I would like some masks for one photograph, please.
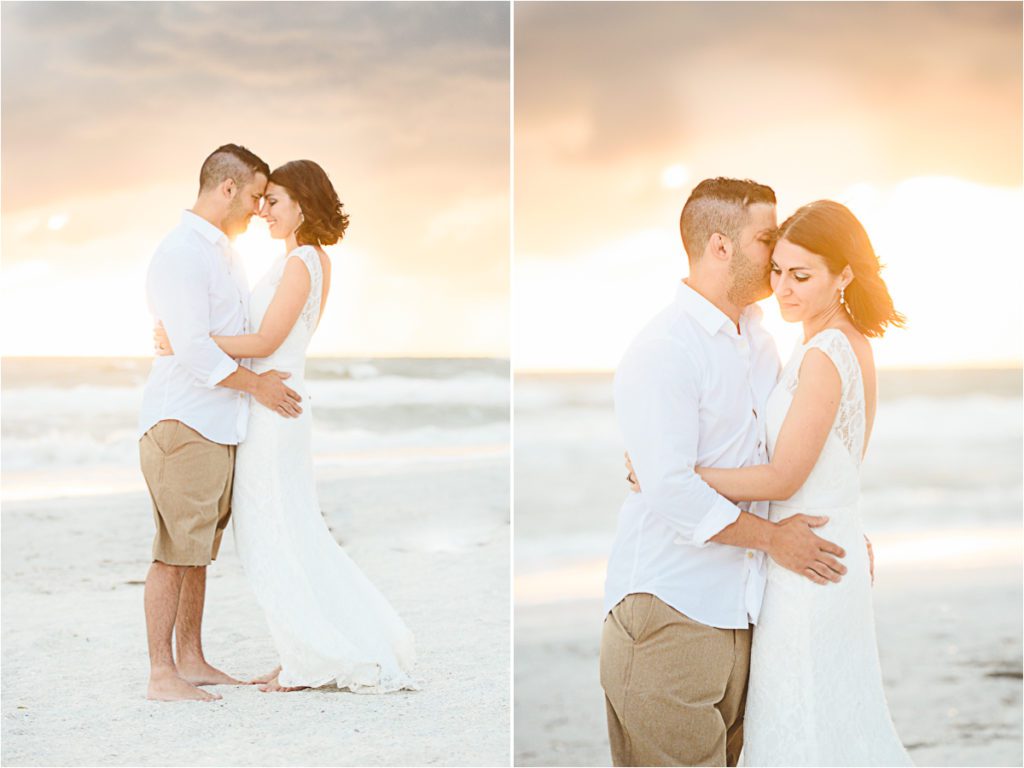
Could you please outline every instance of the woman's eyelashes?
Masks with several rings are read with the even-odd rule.
[[[805,273],[793,272],[792,277],[801,283],[810,279],[811,275]],[[770,269],[773,274],[781,275],[782,269],[772,260]]]

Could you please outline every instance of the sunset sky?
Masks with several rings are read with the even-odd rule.
[[[508,356],[509,8],[499,3],[4,3],[2,7],[2,350],[3,354],[149,355],[151,326],[144,298],[144,272],[153,249],[195,199],[200,163],[211,150],[225,142],[245,144],[274,167],[290,159],[311,158],[327,169],[352,219],[349,234],[331,253],[335,261],[333,295],[310,352],[321,355]],[[281,245],[269,239],[263,222],[255,220],[238,245],[253,282]]]
[[[891,293],[911,325],[875,343],[876,358],[883,367],[1021,364],[1021,290],[1024,278],[1017,226],[1024,208],[1021,187],[1021,5],[1017,3],[517,3],[515,13],[515,172],[514,363],[518,370],[611,369],[631,339],[653,313],[669,301],[687,266],[678,233],[678,215],[693,185],[710,176],[750,177],[775,188],[780,221],[802,204],[826,197],[844,202],[862,219],[884,264]],[[763,303],[768,324],[787,356],[798,330],[782,322],[771,298]]]

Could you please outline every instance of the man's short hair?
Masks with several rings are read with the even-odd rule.
[[[711,236],[717,232],[735,241],[747,222],[747,207],[754,204],[776,204],[775,192],[769,187],[752,181],[719,177],[702,181],[692,192],[684,206],[680,218],[680,231],[684,247],[691,265],[700,259]]]
[[[249,183],[256,173],[261,173],[269,179],[270,169],[267,163],[245,147],[234,144],[225,144],[212,152],[203,163],[200,172],[200,192],[208,191],[217,187],[226,179],[232,179],[240,187]]]

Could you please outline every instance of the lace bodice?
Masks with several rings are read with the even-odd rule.
[[[302,261],[310,274],[310,290],[299,317],[289,334],[279,348],[269,357],[253,361],[253,370],[259,373],[273,369],[287,371],[295,375],[301,375],[304,368],[307,348],[319,321],[323,283],[323,276],[319,255],[315,247],[303,244],[273,263],[265,275],[254,287],[250,302],[250,327],[258,329],[279,285],[289,259],[296,258]]]
[[[799,380],[799,369],[806,351],[815,348],[822,350],[835,365],[840,375],[842,397],[833,428],[839,438],[847,448],[858,467],[863,456],[866,416],[863,381],[859,362],[847,336],[840,329],[826,329],[813,337],[807,343],[800,346],[800,351],[794,355],[782,377],[791,395],[795,393]]]
[[[840,329],[826,329],[797,347],[783,371],[779,381],[768,402],[766,423],[769,454],[773,454],[779,433],[799,383],[799,371],[805,355],[809,349],[818,349],[825,353],[837,368],[841,382],[841,400],[830,434],[814,468],[801,489],[788,501],[793,504],[813,508],[855,504],[859,496],[859,472],[864,448],[866,413],[863,379],[858,359],[846,335]]]

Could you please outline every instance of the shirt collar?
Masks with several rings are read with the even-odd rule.
[[[202,217],[189,210],[185,210],[182,214],[181,224],[198,232],[211,243],[217,245],[228,245],[228,239],[225,233],[220,229]]]
[[[680,282],[676,296],[676,303],[688,314],[712,337],[724,328],[729,335],[737,336],[736,327],[731,318],[706,298],[684,282]],[[760,307],[755,304],[751,304],[742,311],[740,318],[740,327],[744,331],[762,318],[763,312]]]

